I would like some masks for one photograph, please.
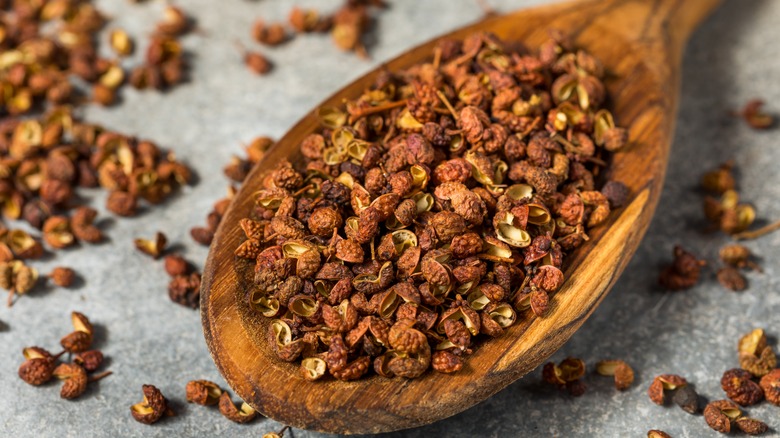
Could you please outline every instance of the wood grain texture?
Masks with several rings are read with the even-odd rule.
[[[690,32],[721,2],[717,0],[586,0],[515,12],[466,27],[445,36],[459,38],[476,31],[492,31],[505,41],[520,41],[534,48],[546,39],[548,29],[560,29],[572,33],[576,43],[602,60],[610,75],[606,82],[617,124],[629,128],[630,146],[613,156],[608,176],[623,182],[632,190],[631,204],[612,214],[608,223],[593,230],[590,240],[567,259],[566,285],[551,298],[551,307],[546,316],[538,319],[527,313],[501,337],[480,344],[459,374],[445,375],[432,372],[417,379],[371,377],[350,383],[331,379],[310,383],[298,375],[298,365],[279,362],[266,344],[265,333],[268,321],[251,313],[244,295],[251,287],[253,263],[233,257],[233,251],[244,239],[237,222],[252,209],[252,194],[260,187],[262,176],[284,158],[297,159],[299,142],[318,127],[313,112],[305,117],[287,133],[251,173],[221,223],[208,258],[201,292],[201,312],[206,341],[218,368],[237,395],[268,416],[294,427],[336,433],[377,433],[419,426],[454,415],[489,397],[533,369],[561,347],[596,308],[620,275],[638,246],[650,222],[661,191],[674,128],[682,53]],[[385,64],[391,70],[402,69],[430,58],[434,40],[416,48]],[[354,99],[372,82],[375,73],[369,73],[327,99],[322,105],[338,105],[343,98]]]

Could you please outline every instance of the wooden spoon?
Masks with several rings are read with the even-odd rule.
[[[335,433],[375,433],[415,427],[449,417],[479,403],[540,365],[566,342],[596,308],[629,262],[649,225],[661,191],[674,128],[683,49],[692,30],[719,4],[720,0],[588,0],[529,9],[481,21],[445,36],[460,39],[476,31],[490,31],[506,42],[520,41],[534,48],[548,38],[548,29],[559,29],[572,34],[576,45],[591,52],[603,62],[610,74],[606,82],[617,124],[629,128],[631,146],[613,157],[608,176],[625,183],[633,193],[630,204],[614,213],[608,223],[593,230],[590,240],[569,257],[565,286],[553,296],[548,314],[540,319],[527,314],[501,337],[480,343],[462,371],[448,376],[432,371],[417,379],[370,377],[349,383],[328,379],[310,383],[299,375],[299,365],[280,362],[266,344],[267,319],[252,314],[244,296],[251,286],[252,263],[237,259],[233,251],[244,239],[237,222],[249,213],[253,205],[252,193],[261,187],[262,176],[284,158],[299,158],[298,144],[319,125],[312,111],[291,129],[250,174],[219,226],[205,269],[201,298],[202,320],[208,347],[222,375],[239,396],[265,415],[295,427]],[[385,65],[394,71],[431,59],[435,40],[408,51]],[[376,70],[356,80],[323,102],[322,106],[337,106],[345,99],[354,99],[372,83]]]

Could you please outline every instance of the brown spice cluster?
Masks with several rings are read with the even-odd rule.
[[[182,9],[173,5],[167,5],[164,11],[163,19],[158,23],[154,32],[151,36],[147,47],[143,64],[136,67],[129,73],[128,82],[136,89],[151,89],[164,90],[183,82],[186,78],[186,55],[179,38],[189,32],[193,27],[192,19],[186,15]]]
[[[235,255],[255,261],[255,289],[248,295],[250,306],[271,320],[268,337],[280,360],[308,359],[301,373],[316,379],[327,373],[341,380],[355,379],[372,370],[383,376],[417,377],[430,368],[443,372],[459,371],[480,335],[499,336],[514,324],[526,308],[543,318],[550,304],[550,295],[563,286],[563,256],[588,240],[587,230],[605,222],[611,210],[627,201],[627,189],[616,181],[600,192],[595,182],[605,158],[626,143],[627,131],[615,126],[610,112],[600,108],[605,98],[602,65],[586,52],[574,50],[566,39],[556,34],[538,53],[509,51],[491,34],[473,34],[463,41],[445,40],[437,46],[432,60],[399,73],[382,72],[362,96],[340,108],[319,108],[320,129],[304,139],[300,146],[304,160],[294,164],[284,162],[264,178],[264,188],[255,193],[255,209],[240,225],[246,237]]]
[[[222,390],[216,383],[206,380],[194,380],[187,383],[186,388],[186,398],[188,402],[197,404],[203,406],[210,406],[217,405],[221,414],[226,418],[234,422],[241,424],[249,423],[256,418],[257,413],[251,406],[244,402],[239,407],[234,404],[228,392]]]
[[[740,196],[737,190],[733,172],[734,164],[732,160],[721,165],[718,169],[705,173],[702,179],[702,188],[708,193],[704,198],[704,215],[711,223],[714,229],[718,229],[730,235],[734,235],[744,231],[754,222],[756,214],[755,209],[749,204],[740,202]]]
[[[138,88],[150,87],[161,88],[181,82],[184,66],[181,47],[175,38],[189,28],[188,21],[180,9],[173,6],[167,6],[164,20],[158,25],[147,50],[146,63],[133,70],[128,77],[120,62],[101,56],[99,52],[99,34],[109,19],[88,0],[60,0],[56,1],[16,1],[0,16],[0,26],[3,30],[0,42],[4,56],[0,69],[0,83],[4,91],[0,104],[0,114],[16,115],[34,111],[44,102],[52,105],[77,104],[83,101],[69,79],[75,77],[86,82],[90,88],[90,101],[103,105],[116,104],[118,89],[127,82]],[[113,29],[108,40],[109,46],[119,57],[128,55],[134,50],[134,43],[128,34],[120,29]]]
[[[103,233],[96,225],[97,211],[89,207],[77,205],[77,189],[82,188],[101,187],[109,192],[106,208],[119,216],[134,216],[141,201],[158,205],[179,186],[190,182],[190,170],[152,142],[133,138],[78,120],[66,108],[54,108],[41,116],[25,119],[10,117],[0,121],[0,203],[3,216],[11,220],[22,219],[41,231],[40,239],[51,249],[58,250],[71,247],[80,242],[93,244],[103,241]],[[0,227],[0,242],[1,286],[18,295],[30,291],[37,278],[37,271],[26,266],[21,260],[40,258],[44,253],[44,246],[38,239],[25,231]],[[50,276],[52,283],[65,286],[72,282],[72,271],[58,270]]]
[[[739,407],[755,405],[765,399],[771,403],[780,405],[780,369],[776,369],[777,363],[772,347],[767,345],[767,339],[762,329],[756,329],[740,338],[738,344],[739,360],[742,367],[728,370],[721,376],[720,384],[728,399],[710,402],[703,411],[704,418],[709,427],[721,433],[728,433],[736,428],[747,434],[760,435],[768,430],[768,426],[762,421],[746,416]],[[655,404],[664,405],[668,399],[667,393],[673,393],[672,400],[685,411],[695,415],[699,409],[699,396],[686,379],[676,375],[664,374],[655,378],[648,390],[649,397]]]
[[[61,398],[71,400],[79,397],[86,391],[88,383],[96,381],[111,374],[110,371],[92,375],[88,374],[98,370],[103,362],[103,354],[98,350],[90,350],[94,334],[93,327],[87,317],[78,312],[72,312],[71,318],[74,331],[63,338],[60,342],[64,350],[58,354],[54,355],[40,347],[28,347],[23,349],[23,354],[26,360],[19,368],[18,373],[19,377],[28,384],[36,386],[42,385],[55,377],[64,381],[60,392]],[[71,363],[61,363],[57,360],[66,352],[76,354]]]
[[[283,23],[275,22],[268,22],[263,19],[256,20],[251,29],[251,36],[253,40],[260,44],[270,47],[276,47],[290,40],[298,33],[323,33],[330,32],[334,43],[341,50],[354,52],[364,58],[369,57],[363,40],[366,33],[371,29],[374,19],[372,15],[372,9],[383,9],[387,7],[383,0],[346,0],[342,6],[333,14],[325,15],[314,9],[303,9],[296,6],[291,10],[288,21],[293,33],[290,33]],[[265,54],[255,51],[243,50],[244,63],[254,74],[263,75],[271,71],[273,64]]]
[[[700,278],[701,270],[707,263],[703,260],[699,260],[696,256],[679,246],[675,246],[673,251],[674,259],[672,264],[663,269],[659,276],[659,284],[669,290],[681,290],[690,288],[697,284]]]
[[[186,307],[195,308],[199,307],[200,299],[200,292],[201,274],[195,270],[192,264],[179,255],[171,254],[165,257],[164,262],[165,269],[171,278],[168,287],[169,298],[174,302]]]
[[[584,394],[586,387],[581,380],[585,373],[586,368],[584,363],[581,359],[569,357],[557,364],[550,362],[544,365],[542,372],[542,377],[545,382],[556,386],[562,389],[564,388],[573,396],[577,397]]]

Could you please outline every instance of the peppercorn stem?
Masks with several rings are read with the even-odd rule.
[[[299,190],[294,193],[293,194],[292,196],[297,198],[297,197],[301,195],[307,191],[315,187],[314,184],[308,184]]]
[[[437,70],[439,69],[441,58],[441,49],[440,47],[436,47],[434,51],[434,56],[432,64],[434,69]]]
[[[404,99],[403,100],[381,104],[379,105],[361,108],[354,113],[349,116],[354,120],[370,115],[374,114],[406,105],[407,101],[408,100]]]
[[[755,230],[741,232],[733,235],[732,237],[737,240],[750,240],[759,238],[776,230],[780,229],[780,220]]]
[[[112,374],[112,371],[106,371],[101,373],[91,376],[90,375],[89,382],[94,382],[99,380]]]
[[[444,93],[437,89],[436,93],[437,95],[447,108],[452,115],[455,120],[457,121],[459,117],[458,116],[455,110]]]

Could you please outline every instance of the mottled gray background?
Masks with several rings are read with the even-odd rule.
[[[224,194],[226,183],[220,168],[256,134],[281,136],[295,121],[333,91],[405,49],[477,19],[482,13],[474,0],[396,0],[379,19],[369,62],[337,51],[326,36],[302,36],[277,49],[265,50],[277,67],[268,77],[255,77],[242,66],[236,40],[252,48],[248,35],[253,19],[283,20],[294,3],[331,10],[339,0],[189,0],[178,2],[198,19],[198,32],[183,39],[193,56],[192,82],[164,94],[123,89],[123,104],[113,109],[87,108],[88,119],[118,130],[154,140],[170,148],[197,170],[201,181],[160,208],[151,209],[136,219],[111,219],[105,222],[110,243],[65,251],[37,265],[44,273],[57,263],[72,266],[86,278],[83,286],[75,290],[52,289],[23,296],[11,310],[0,305],[0,389],[0,435],[9,437],[160,436],[258,436],[281,426],[264,418],[244,427],[223,419],[217,410],[184,404],[183,386],[189,379],[208,378],[223,384],[203,343],[199,313],[170,303],[166,293],[167,277],[160,264],[132,250],[132,238],[163,230],[190,258],[202,264],[208,251],[189,240],[188,228],[202,223],[213,202]],[[415,437],[598,436],[643,436],[649,428],[662,428],[675,437],[716,436],[699,416],[691,416],[676,408],[662,408],[651,404],[644,393],[654,375],[665,372],[686,375],[701,393],[712,399],[724,397],[719,384],[721,372],[737,365],[735,344],[739,335],[760,326],[780,336],[779,233],[748,245],[763,258],[764,274],[750,274],[750,289],[740,295],[722,290],[709,269],[702,284],[686,292],[666,293],[656,288],[657,267],[669,259],[672,246],[679,242],[714,262],[718,248],[729,240],[725,236],[703,234],[697,181],[702,171],[732,157],[738,162],[743,197],[756,205],[760,218],[780,219],[780,176],[777,171],[780,150],[777,131],[755,132],[728,116],[729,111],[758,95],[780,111],[777,46],[780,39],[780,0],[730,0],[693,35],[684,64],[680,114],[664,192],[655,219],[643,243],[626,272],[595,314],[554,358],[576,355],[591,365],[603,358],[625,358],[637,371],[637,383],[626,393],[616,393],[609,379],[587,374],[588,394],[575,400],[540,384],[539,370],[466,412],[434,425],[390,435]],[[59,338],[70,331],[69,311],[78,309],[93,318],[98,331],[97,347],[104,350],[114,373],[76,401],[60,401],[58,383],[34,389],[15,377],[23,346],[40,345],[56,351]],[[103,0],[96,2],[115,19],[109,27],[122,26],[144,42],[164,5],[160,0],[137,6],[123,0]],[[155,383],[174,403],[179,415],[151,427],[134,422],[127,410],[140,399],[140,385]],[[766,420],[775,431],[780,430],[779,408],[765,404],[749,409],[750,415]],[[500,12],[546,2],[539,0],[490,0]],[[104,194],[88,191],[83,194],[102,209]],[[296,429],[295,438],[323,436]]]

